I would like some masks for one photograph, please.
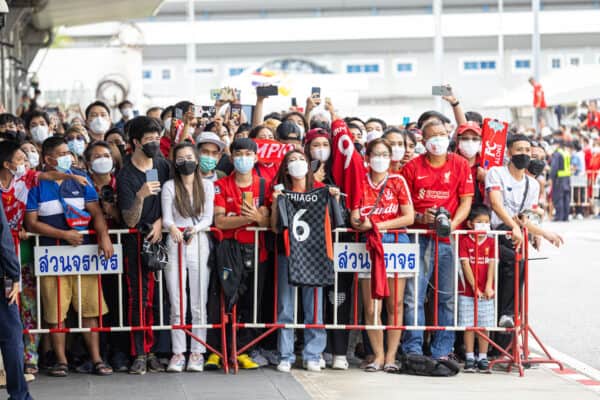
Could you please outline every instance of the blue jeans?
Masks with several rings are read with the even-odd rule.
[[[289,284],[288,275],[289,275],[288,258],[283,255],[278,255],[278,323],[294,323],[294,287]],[[327,338],[325,329],[304,329],[304,338],[303,361],[319,361],[322,353],[325,349]],[[280,329],[278,339],[278,349],[280,353],[281,361],[288,361],[293,364],[295,362],[294,347],[294,329]],[[314,288],[310,287],[298,288],[300,292],[300,301],[302,301],[304,314],[304,324],[314,324]],[[323,324],[323,292],[322,288],[317,288],[317,295],[318,302],[317,311],[318,315],[316,320],[318,324]]]
[[[438,260],[438,326],[453,326],[454,312],[454,265],[452,245],[440,242],[438,246],[439,251]],[[419,238],[420,256],[420,268],[418,276],[418,297],[417,301],[418,307],[417,313],[419,326],[425,326],[424,303],[429,283],[433,276],[435,239],[431,237],[423,236]],[[434,334],[431,346],[432,357],[437,359],[446,356],[452,352],[455,335],[453,331],[439,331]],[[422,354],[423,336],[423,331],[407,330],[404,334],[402,346],[404,352],[410,354]],[[415,292],[414,279],[407,279],[404,301],[405,302],[404,323],[408,326],[414,326],[414,306]]]
[[[18,308],[16,304],[9,305],[2,291],[0,298],[0,349],[2,354],[7,380],[7,390],[10,400],[29,400],[31,397],[28,392],[28,387],[24,377],[24,350],[22,326]],[[4,289],[1,284],[0,289]]]

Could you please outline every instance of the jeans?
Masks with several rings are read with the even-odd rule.
[[[18,308],[16,304],[9,305],[2,291],[2,296],[0,296],[0,346],[5,368],[7,383],[7,391],[11,400],[27,400],[32,398],[28,392],[28,387],[24,377],[24,349],[22,327]],[[2,284],[0,287],[3,290]]]
[[[289,273],[288,258],[283,255],[278,255],[278,323],[294,323],[294,287],[289,284],[288,277]],[[327,338],[325,329],[304,329],[304,338],[303,361],[319,361],[322,353],[325,349]],[[293,364],[295,360],[294,349],[294,333],[293,329],[280,329],[278,339],[278,347],[282,361],[288,361]],[[304,314],[304,324],[315,324],[314,313],[314,296],[315,288],[309,287],[300,287],[300,291]],[[316,288],[318,305],[316,323],[323,324],[323,288]]]
[[[193,237],[189,245],[181,244],[181,293],[180,289],[179,262],[179,245],[168,238],[169,266],[164,270],[170,303],[170,325],[185,325],[187,309],[186,283],[189,279],[190,304],[192,321],[193,325],[207,324],[206,309],[208,292],[209,272],[207,264],[210,250],[206,233],[200,232]],[[185,353],[186,349],[186,334],[180,329],[171,330],[172,350],[175,354]],[[205,345],[192,338],[191,343],[191,353],[205,353]],[[206,342],[206,328],[194,328],[191,332],[197,337]],[[180,311],[180,295],[183,295],[182,302],[182,315]]]
[[[439,242],[438,255],[438,326],[453,326],[454,312],[454,264],[452,246],[448,243]],[[424,303],[429,283],[433,276],[434,268],[434,256],[435,238],[422,236],[419,238],[420,256],[420,267],[417,279],[418,285],[417,313],[419,326],[425,326]],[[434,334],[431,345],[432,357],[436,359],[447,356],[452,351],[455,335],[453,331],[439,331]],[[407,330],[404,334],[402,347],[405,354],[422,354],[423,336],[423,331]],[[405,325],[414,326],[415,288],[415,279],[407,279],[404,301],[405,305],[404,320]]]

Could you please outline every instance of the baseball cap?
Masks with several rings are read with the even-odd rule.
[[[299,128],[294,122],[288,121],[283,121],[277,128],[277,136],[279,140],[296,140],[301,141],[301,133]]]
[[[457,135],[460,135],[459,136],[468,131],[470,131],[474,132],[477,136],[482,136],[482,130],[477,122],[473,121],[468,121],[468,122],[461,124],[457,129]]]
[[[196,139],[197,147],[204,143],[208,143],[215,144],[219,149],[219,151],[223,151],[225,147],[225,143],[224,142],[220,140],[219,136],[215,133],[210,131],[205,131],[200,134]]]
[[[322,128],[315,128],[308,131],[305,137],[305,143],[309,143],[313,140],[317,138],[322,137],[326,138],[331,141],[331,137],[328,131]]]
[[[251,139],[247,138],[240,138],[234,140],[231,145],[230,148],[231,153],[233,153],[237,150],[247,150],[256,153],[258,149],[255,141]]]

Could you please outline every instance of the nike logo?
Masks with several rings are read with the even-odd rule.
[[[426,178],[429,176],[419,176],[418,175],[417,180],[421,180]]]

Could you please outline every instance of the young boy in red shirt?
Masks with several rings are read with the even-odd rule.
[[[494,302],[495,292],[494,287],[495,257],[495,248],[494,239],[483,234],[475,235],[461,235],[459,241],[459,254],[463,275],[459,281],[458,318],[458,326],[471,327],[475,326],[474,317],[474,301],[477,297],[477,327],[495,327],[494,308]],[[464,338],[466,357],[464,372],[490,372],[489,365],[487,358],[488,342],[482,339],[478,339],[478,356],[476,361],[474,354],[475,331],[465,331]],[[472,208],[467,221],[468,229],[479,231],[490,231],[491,210],[486,205],[477,205]]]

